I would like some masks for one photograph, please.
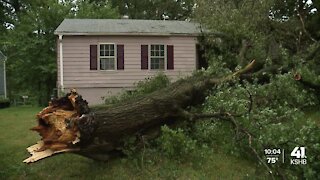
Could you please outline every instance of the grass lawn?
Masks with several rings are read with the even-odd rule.
[[[107,162],[99,162],[76,155],[72,154],[62,154],[28,165],[21,162],[30,155],[26,152],[26,148],[38,141],[40,136],[28,129],[36,125],[35,114],[42,108],[34,107],[11,107],[13,108],[0,109],[0,179],[248,179],[248,177],[257,177],[256,172],[256,167],[252,162],[221,153],[217,152],[210,152],[204,160],[196,164],[189,162],[179,162],[157,156],[154,161],[147,160],[143,164],[143,169],[137,159],[120,158]],[[319,113],[311,116],[319,117]],[[154,156],[150,152],[149,155]]]

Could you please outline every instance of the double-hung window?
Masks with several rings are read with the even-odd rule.
[[[115,70],[116,66],[116,54],[115,45],[113,44],[100,44],[99,49],[99,58],[100,70]]]
[[[154,44],[155,45],[151,45],[150,50],[151,54],[150,52],[150,69],[158,69],[162,70],[165,69],[165,50],[164,45]]]

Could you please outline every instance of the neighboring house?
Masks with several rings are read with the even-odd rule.
[[[7,59],[6,56],[5,57],[1,51],[0,52],[0,98],[2,97],[7,98],[6,85],[6,65],[5,67],[6,59]]]
[[[103,103],[103,97],[110,95],[114,95],[123,90],[129,90],[134,87],[134,83],[156,74],[160,71],[164,73],[173,80],[191,74],[194,70],[198,68],[197,38],[201,33],[199,24],[183,21],[143,20],[119,19],[65,19],[54,32],[59,37],[57,41],[57,55],[58,73],[57,86],[59,91],[64,90],[65,92],[72,88],[76,88],[90,104],[96,104]]]

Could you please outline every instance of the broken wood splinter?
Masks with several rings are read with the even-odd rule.
[[[26,149],[32,156],[22,161],[26,163],[31,163],[50,156],[54,154],[64,152],[77,151],[79,148],[74,145],[80,142],[80,138],[81,134],[77,126],[78,121],[83,114],[79,110],[79,101],[83,101],[85,105],[88,105],[86,101],[82,100],[81,96],[78,95],[75,89],[72,89],[65,97],[49,102],[49,106],[45,108],[36,115],[38,122],[38,126],[31,128],[31,130],[38,132],[42,138],[42,140],[31,146]]]

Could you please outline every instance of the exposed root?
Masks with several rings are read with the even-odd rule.
[[[80,118],[84,113],[88,113],[89,109],[86,101],[82,100],[81,96],[78,95],[75,89],[74,89],[64,97],[57,100],[52,100],[47,107],[37,114],[38,126],[31,128],[31,130],[38,132],[42,138],[38,143],[27,148],[27,150],[32,156],[22,161],[26,163],[31,163],[50,156],[57,153],[75,151],[79,150],[79,147],[77,145],[80,141],[81,134],[79,129],[77,125]],[[84,106],[86,107],[79,107]]]

